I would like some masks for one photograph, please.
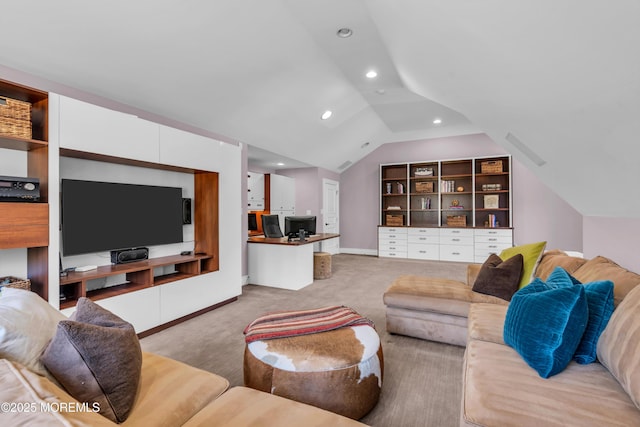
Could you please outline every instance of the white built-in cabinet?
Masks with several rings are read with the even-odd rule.
[[[199,266],[197,274],[187,273],[175,280],[112,296],[95,299],[97,303],[133,324],[137,332],[143,332],[231,299],[241,293],[241,219],[241,151],[240,147],[141,119],[134,116],[55,94],[49,94],[49,105],[52,113],[49,120],[50,136],[49,151],[50,173],[51,189],[57,190],[61,174],[57,166],[61,155],[125,165],[132,161],[132,166],[166,170],[168,174],[176,172],[193,174],[195,182],[211,171],[218,175],[218,224],[214,230],[221,249],[217,270],[208,266],[209,261],[194,261],[180,265]],[[50,196],[52,216],[50,246],[55,258],[55,269],[57,273],[59,242],[58,223],[58,195]],[[56,273],[49,288],[49,302],[58,308],[58,279]],[[68,315],[75,310],[67,302],[62,312]],[[198,194],[195,194],[194,204],[199,204]],[[182,248],[173,248],[177,255]],[[195,227],[199,217],[194,214]]]
[[[59,96],[59,117],[60,147],[86,152],[129,159],[159,163],[159,124],[141,119],[133,115],[123,113],[66,97]]]
[[[261,211],[265,209],[265,196],[264,191],[265,179],[264,174],[260,173],[252,172],[248,172],[247,184],[248,190],[248,210],[252,210]]]
[[[285,232],[284,223],[284,218],[287,216],[291,216],[295,215],[295,179],[282,175],[270,174],[270,213],[279,215],[280,226],[283,233]]]

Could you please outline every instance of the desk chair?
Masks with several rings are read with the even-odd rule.
[[[262,215],[262,226],[265,237],[270,238],[279,238],[284,237],[279,224],[279,219],[277,214],[272,215]]]

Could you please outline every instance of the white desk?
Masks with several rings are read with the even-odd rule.
[[[250,237],[248,241],[248,261],[249,283],[253,284],[287,289],[298,290],[313,283],[313,261],[314,243],[339,237],[339,234],[325,234],[310,235],[304,242],[296,239],[289,242],[287,237],[280,238]]]

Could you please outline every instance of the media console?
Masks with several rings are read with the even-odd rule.
[[[253,284],[287,289],[298,290],[313,283],[313,261],[314,243],[322,242],[329,239],[338,238],[339,234],[322,233],[309,236],[303,241],[296,239],[289,241],[288,237],[278,238],[269,238],[257,236],[248,238],[248,261],[249,283]]]
[[[65,294],[65,299],[60,302],[60,309],[74,307],[80,297],[87,297],[94,301],[118,295],[168,283],[209,272],[216,271],[211,262],[214,256],[205,254],[201,255],[175,255],[122,264],[100,266],[96,269],[84,272],[70,272],[64,277],[60,278],[61,291]],[[118,285],[87,291],[87,282],[92,280],[125,274],[125,282]],[[154,276],[154,269],[174,265],[176,270],[172,273]]]

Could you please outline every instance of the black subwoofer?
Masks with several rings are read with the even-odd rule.
[[[147,247],[140,247],[138,248],[129,249],[121,250],[115,250],[111,251],[111,262],[114,264],[121,264],[143,260],[148,259],[148,255],[149,251]]]

